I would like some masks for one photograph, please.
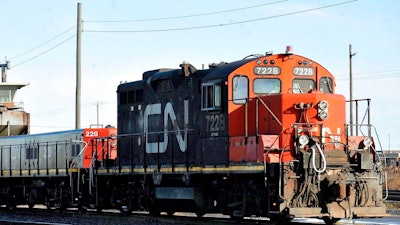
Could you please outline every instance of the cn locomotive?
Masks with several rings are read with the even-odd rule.
[[[78,206],[82,211],[92,207],[98,210],[111,208],[118,209],[126,213],[141,210],[147,211],[156,216],[163,212],[171,215],[177,212],[193,212],[200,216],[209,213],[223,213],[236,219],[251,216],[269,217],[273,220],[287,221],[295,217],[323,218],[327,223],[333,223],[342,218],[387,216],[382,187],[385,180],[384,163],[374,144],[370,124],[346,124],[346,101],[344,96],[335,93],[335,77],[317,61],[289,52],[280,54],[252,55],[241,60],[229,63],[211,64],[209,69],[198,70],[184,61],[178,69],[158,69],[145,72],[142,79],[138,81],[122,83],[117,87],[118,111],[117,135],[98,137],[93,139],[100,150],[94,148],[88,166],[77,166],[72,162],[65,165],[61,163],[55,164],[66,168],[65,172],[45,175],[55,181],[58,176],[65,176],[52,189],[29,188],[43,185],[37,177],[40,169],[34,172],[24,164],[19,173],[8,167],[3,154],[14,149],[1,151],[1,178],[6,179],[24,177],[16,186],[21,187],[18,196],[34,203],[50,204],[49,198],[40,198],[35,196],[58,196],[53,198],[63,207]],[[15,196],[10,190],[18,190],[11,185],[3,187],[2,195],[9,198]],[[109,154],[101,148],[117,145],[116,154]],[[354,126],[365,129],[360,134],[352,135],[348,132]],[[64,193],[46,194],[48,189],[50,193],[61,189]],[[17,152],[21,156],[32,157],[32,154]],[[41,163],[46,161],[45,155]]]

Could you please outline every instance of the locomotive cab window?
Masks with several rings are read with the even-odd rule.
[[[137,103],[138,102],[142,102],[143,100],[143,90],[141,89],[137,89],[139,90],[132,90],[125,92],[121,92],[119,95],[119,100],[121,105]]]
[[[281,93],[281,81],[278,79],[270,79],[258,78],[260,79],[255,79],[253,83],[253,92],[256,94],[266,95],[277,94]]]
[[[322,91],[324,93],[333,93],[333,83],[331,78],[327,77],[322,77],[319,81],[319,87],[320,91]]]
[[[292,85],[292,92],[295,93],[307,93],[315,89],[315,84],[314,80],[310,79],[294,79]]]
[[[248,82],[249,84],[248,77],[247,77],[243,75],[238,75],[233,78],[232,86],[233,90],[232,92],[233,94],[233,102],[236,104],[245,104],[247,101],[249,95],[248,90]]]
[[[221,108],[221,86],[219,82],[211,82],[207,83],[203,83],[202,86],[202,110],[216,110]]]

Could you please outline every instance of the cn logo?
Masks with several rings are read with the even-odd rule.
[[[184,130],[180,129],[177,121],[175,112],[171,103],[169,102],[165,105],[163,123],[164,121],[163,141],[157,142],[150,142],[148,137],[149,133],[149,117],[151,115],[157,115],[161,114],[161,103],[147,105],[144,114],[144,130],[146,137],[146,153],[164,153],[168,146],[168,137],[169,137],[168,133],[174,133],[178,143],[181,151],[185,153],[187,146],[187,131],[189,119],[188,118],[188,104],[189,104],[188,100],[184,100]],[[168,131],[168,123],[170,119],[173,126],[173,131]]]

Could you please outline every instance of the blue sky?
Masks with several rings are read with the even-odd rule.
[[[116,87],[122,81],[132,81],[140,79],[144,71],[160,68],[177,68],[184,60],[199,68],[210,63],[224,61],[228,62],[237,60],[251,54],[272,51],[276,53],[284,52],[286,45],[292,45],[294,53],[308,57],[322,64],[337,77],[337,92],[349,97],[349,43],[357,54],[353,58],[354,89],[353,98],[371,98],[372,121],[379,133],[382,148],[400,149],[400,101],[396,94],[400,81],[400,14],[400,2],[391,0],[360,0],[356,1],[336,0],[294,0],[180,1],[176,0],[164,1],[103,1],[81,1],[83,25],[82,48],[82,128],[96,123],[96,103],[99,103],[99,123],[116,125]],[[7,71],[8,82],[29,82],[30,85],[20,90],[15,101],[23,101],[27,112],[31,112],[31,133],[73,129],[75,125],[75,92],[76,18],[78,1],[66,0],[53,1],[1,0],[0,5],[1,10],[0,63],[11,60],[11,70]]]

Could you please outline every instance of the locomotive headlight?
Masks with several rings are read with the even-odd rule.
[[[363,141],[364,146],[367,148],[371,146],[373,142],[371,137],[366,137]]]
[[[322,100],[318,103],[318,107],[320,110],[324,110],[327,109],[329,104],[328,103],[326,100]]]
[[[318,117],[322,120],[324,120],[328,118],[328,107],[329,105],[327,101],[325,100],[321,100],[318,104]]]
[[[306,135],[303,135],[299,136],[299,137],[298,141],[301,146],[304,146],[309,143],[309,137]]]
[[[321,111],[318,113],[318,117],[322,120],[324,120],[328,118],[328,113],[325,111]]]

